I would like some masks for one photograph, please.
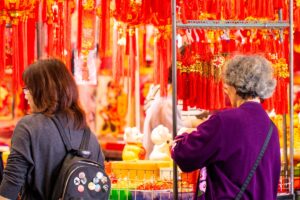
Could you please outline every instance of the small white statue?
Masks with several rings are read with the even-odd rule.
[[[149,160],[160,160],[167,161],[171,159],[170,153],[170,149],[171,141],[172,137],[169,131],[165,126],[161,125],[160,125],[153,129],[153,130],[151,134],[151,139],[154,144],[153,149],[149,157]]]

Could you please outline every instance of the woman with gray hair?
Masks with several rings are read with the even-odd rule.
[[[242,100],[256,99],[258,102],[258,99],[262,100],[268,98],[272,95],[274,90],[276,86],[276,81],[273,77],[273,69],[269,61],[264,58],[260,56],[237,56],[228,62],[224,71],[224,75],[225,89],[231,86],[236,90],[237,97],[238,97]],[[238,103],[240,102],[233,101],[231,100],[232,103]],[[232,106],[237,106],[236,104]]]
[[[231,59],[225,66],[223,77],[225,86],[224,89],[229,98],[233,108],[221,111],[213,115],[206,121],[198,126],[196,130],[190,133],[185,133],[176,137],[171,153],[174,160],[183,171],[188,172],[207,166],[207,189],[205,194],[205,198],[210,200],[219,199],[252,199],[256,200],[261,199],[275,200],[277,195],[277,190],[280,174],[280,151],[278,131],[263,108],[260,102],[272,95],[276,85],[276,81],[273,76],[273,70],[271,64],[263,57],[255,55],[249,55],[245,56],[237,56]]]

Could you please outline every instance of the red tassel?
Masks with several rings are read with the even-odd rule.
[[[130,51],[130,41],[129,43],[130,39],[129,31],[131,30],[127,29],[126,31],[126,52],[125,50],[126,55],[129,55]]]
[[[65,58],[66,65],[70,71],[71,69],[71,54],[72,50],[71,43],[71,16],[73,9],[72,5],[74,2],[69,1],[65,1],[64,4],[64,12],[66,17],[63,19],[65,20],[64,25],[64,49],[66,49],[68,53],[66,54],[68,55],[62,54],[66,57]]]
[[[83,9],[82,0],[78,0],[78,30],[77,43],[78,55],[82,54],[81,53],[82,43],[82,23],[83,23],[82,19]]]
[[[246,11],[245,7],[246,9],[245,1],[243,0],[235,0],[235,4],[236,14],[238,18],[238,19],[243,20],[245,19],[245,9]]]
[[[47,0],[43,0],[42,3],[42,20],[43,22],[47,22]]]
[[[208,96],[209,95],[207,95],[209,91],[207,89],[208,83],[207,85],[208,79],[207,74],[205,74],[205,72],[207,68],[207,64],[205,63],[204,62],[204,67],[203,82],[203,100],[202,98],[203,102],[202,100],[203,105],[203,109],[208,109],[208,103],[207,105],[208,98],[207,100]]]
[[[142,0],[142,9],[141,13],[143,14],[143,19],[145,23],[148,23],[150,21],[151,17],[154,14],[151,11],[151,7],[150,9],[151,4],[151,0]]]
[[[12,56],[13,72],[13,91],[16,92],[17,90],[18,81],[19,73],[19,39],[18,29],[18,25],[14,24],[12,26],[13,41],[12,39],[13,47],[13,55],[15,56]]]
[[[64,36],[65,36],[64,32],[64,28],[65,26],[64,21],[67,17],[68,16],[64,16],[64,7],[63,2],[59,2],[59,19],[59,23],[57,39],[58,39],[57,47],[57,51],[56,55],[61,59],[65,58],[64,57]]]
[[[27,22],[27,49],[28,63],[25,65],[27,66],[27,64],[31,64],[34,62],[35,48],[35,19],[33,19],[29,18]]]
[[[53,35],[54,37],[53,32],[53,24],[51,23],[52,24],[48,24],[48,49],[47,47],[48,51],[48,55],[51,56],[49,55],[54,55],[54,40]]]
[[[25,49],[23,48],[24,44],[23,46],[24,37],[23,39],[24,31],[24,27],[25,23],[23,22],[18,24],[18,46],[19,56],[19,65],[17,71],[18,76],[17,77],[17,81],[18,85],[17,88],[22,85],[22,73],[24,70],[24,51],[19,51],[19,50],[21,49]]]
[[[199,87],[197,98],[197,108],[204,108],[204,96],[207,94],[204,94],[204,78],[203,74],[201,74],[203,75],[199,74],[199,78],[198,89]]]
[[[189,85],[189,82],[188,75],[185,71],[183,74],[182,72],[182,79],[184,83],[183,84],[183,109],[185,112],[188,108],[188,104],[189,90],[187,89]]]
[[[144,26],[143,40],[142,53],[143,63],[146,63],[147,47],[147,37],[146,30],[146,26]]]
[[[135,36],[135,32],[133,32],[129,39],[129,50],[130,48],[129,55],[129,70],[131,82],[131,87],[130,89],[132,93],[130,94],[134,94],[135,90],[135,76],[136,64],[136,60],[135,58],[136,56],[134,51],[135,47],[134,48],[136,38]]]
[[[100,25],[99,50],[99,54],[101,58],[109,56],[108,51],[109,53],[110,43],[110,1],[108,0],[101,0],[101,12]],[[117,15],[125,11],[121,9],[121,0],[117,0],[119,1],[116,1],[116,9]]]
[[[177,98],[178,100],[182,100],[183,96],[182,92],[183,90],[182,84],[183,80],[182,79],[182,75],[180,70],[176,68],[177,72]]]
[[[220,81],[219,84],[219,88],[220,102],[220,109],[221,109],[225,108],[226,104],[225,106],[225,97],[224,90],[224,86],[222,81]]]
[[[6,60],[5,57],[5,25],[6,27],[5,23],[0,21],[0,78],[1,80],[4,76],[4,72],[6,64],[5,61]]]

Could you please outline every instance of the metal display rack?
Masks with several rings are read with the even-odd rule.
[[[290,114],[289,112],[290,119],[289,123],[291,127],[293,127],[293,107],[293,94],[294,90],[293,86],[294,80],[293,82],[294,77],[293,68],[294,70],[293,45],[293,1],[289,0],[289,21],[282,21],[282,13],[280,9],[279,14],[279,21],[247,21],[225,20],[188,20],[187,23],[182,23],[176,19],[176,0],[172,0],[172,69],[172,85],[173,89],[172,92],[172,96],[173,130],[177,130],[177,89],[176,50],[176,30],[183,28],[211,29],[218,28],[218,29],[225,28],[250,28],[273,29],[278,29],[289,28],[289,76],[289,106]],[[294,155],[293,151],[294,143],[294,133],[293,128],[290,129],[290,151],[289,149],[290,154],[289,165],[290,163],[289,174],[288,172],[290,182],[289,187],[289,192],[283,195],[279,195],[277,199],[284,200],[295,200],[294,191],[294,164],[293,159]],[[177,166],[173,161],[173,199],[176,200],[178,199],[178,187],[177,183],[178,179]],[[286,170],[288,170],[287,163],[287,156],[286,117],[287,116],[283,115],[284,121],[283,125],[284,135],[284,159],[286,167]],[[176,131],[173,131],[173,140],[177,134]]]

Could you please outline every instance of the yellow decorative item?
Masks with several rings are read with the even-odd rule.
[[[124,136],[124,140],[126,143],[122,153],[122,158],[124,161],[141,160],[145,159],[146,152],[144,147],[142,145],[142,140],[143,136],[136,127],[131,128],[127,127],[128,128],[125,128]]]
[[[111,170],[114,175],[119,179],[125,180],[135,180],[137,179],[141,181],[150,180],[155,180],[159,179],[160,175],[160,169],[162,168],[166,168],[170,167],[170,162],[168,161],[159,161],[141,160],[138,160],[134,161],[115,161],[111,162]]]

